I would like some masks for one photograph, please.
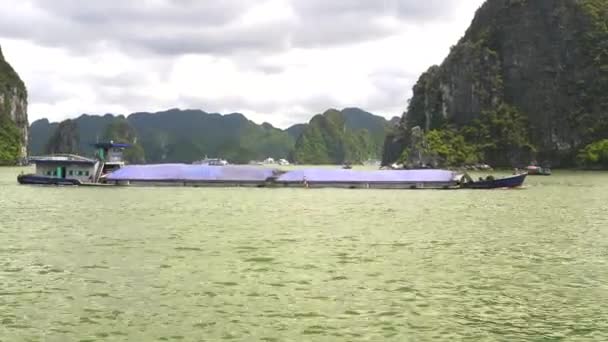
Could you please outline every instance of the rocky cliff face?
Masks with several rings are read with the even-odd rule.
[[[503,104],[514,107],[527,118],[530,140],[534,146],[537,160],[559,166],[569,166],[580,148],[593,141],[608,137],[608,0],[488,0],[478,11],[469,29],[440,66],[434,66],[421,76],[414,88],[414,95],[396,131],[385,144],[384,163],[395,160],[407,144],[407,131],[416,126],[422,127],[427,131],[448,126],[461,128],[471,124],[485,112],[495,110]],[[497,156],[485,156],[489,161],[498,160]]]
[[[300,164],[308,164],[312,165],[362,163],[372,159],[378,159],[389,123],[385,118],[376,116],[357,108],[346,108],[341,111],[333,109],[328,110],[324,113],[314,116],[308,124],[302,126],[302,131],[296,142],[292,160]]]
[[[75,120],[68,119],[60,123],[46,144],[45,154],[59,154],[63,153],[72,154],[79,154],[80,137],[78,130],[78,126]]]
[[[29,125],[27,115],[27,92],[24,83],[10,65],[6,62],[0,48],[0,151],[0,163],[14,163],[24,159],[27,155],[28,129]],[[17,136],[13,140],[13,135]]]

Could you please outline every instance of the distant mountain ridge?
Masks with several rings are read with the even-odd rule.
[[[293,159],[296,143],[310,124],[298,124],[283,130],[266,123],[259,125],[247,119],[243,114],[235,113],[223,115],[196,110],[172,109],[154,113],[140,112],[126,116],[109,114],[98,116],[84,114],[73,120],[78,130],[80,154],[90,155],[94,152],[91,144],[102,139],[106,127],[116,120],[124,118],[137,134],[137,143],[145,150],[145,161],[149,163],[190,162],[206,157],[221,157],[236,163],[243,163],[253,160],[262,160],[269,157],[277,159]],[[349,129],[367,131],[372,141],[383,141],[390,122],[383,118],[356,108],[346,108],[342,112]],[[29,145],[31,155],[44,154],[49,140],[60,123],[50,123],[46,118],[31,123]],[[377,158],[381,152],[379,147],[374,150],[373,156]]]

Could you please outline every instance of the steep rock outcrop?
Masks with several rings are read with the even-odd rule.
[[[27,107],[27,92],[24,84],[12,67],[6,62],[0,47],[0,160],[0,164],[13,164],[24,160],[27,155],[28,128]]]
[[[298,139],[305,130],[307,126],[307,124],[295,124],[285,130],[294,141]]]
[[[45,151],[46,154],[78,154],[79,152],[80,137],[77,122],[74,120],[69,119],[60,123],[53,133],[46,144]]]
[[[342,111],[331,109],[324,113],[315,116],[305,128],[295,144],[294,161],[300,164],[322,165],[329,164],[362,163],[370,159],[377,158],[379,147],[375,140],[374,132],[381,134],[379,140],[383,141],[385,126],[387,122],[384,118],[377,117],[357,109],[346,109]],[[381,120],[378,127],[371,125],[369,120]]]
[[[417,125],[427,130],[443,128],[447,126],[460,128],[470,125],[486,111],[492,111],[504,104],[514,107],[526,116],[528,133],[536,151],[536,160],[559,166],[569,166],[574,162],[577,151],[590,142],[608,137],[608,0],[488,0],[478,11],[469,29],[440,66],[434,66],[421,76],[413,91],[413,97],[398,127],[385,143],[384,162],[389,163],[400,155],[410,130]],[[498,156],[486,155],[488,162],[500,161]]]

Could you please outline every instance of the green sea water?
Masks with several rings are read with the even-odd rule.
[[[557,172],[553,177],[528,178],[526,189],[490,191],[419,191],[161,188],[81,188],[18,186],[15,179],[21,169],[0,167],[0,341],[480,341],[608,341],[608,173]]]

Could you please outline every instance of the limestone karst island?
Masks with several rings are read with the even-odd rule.
[[[608,0],[232,0],[174,1],[108,0],[100,1],[2,0],[0,29],[0,342],[53,341],[396,341],[577,341],[608,341]]]

